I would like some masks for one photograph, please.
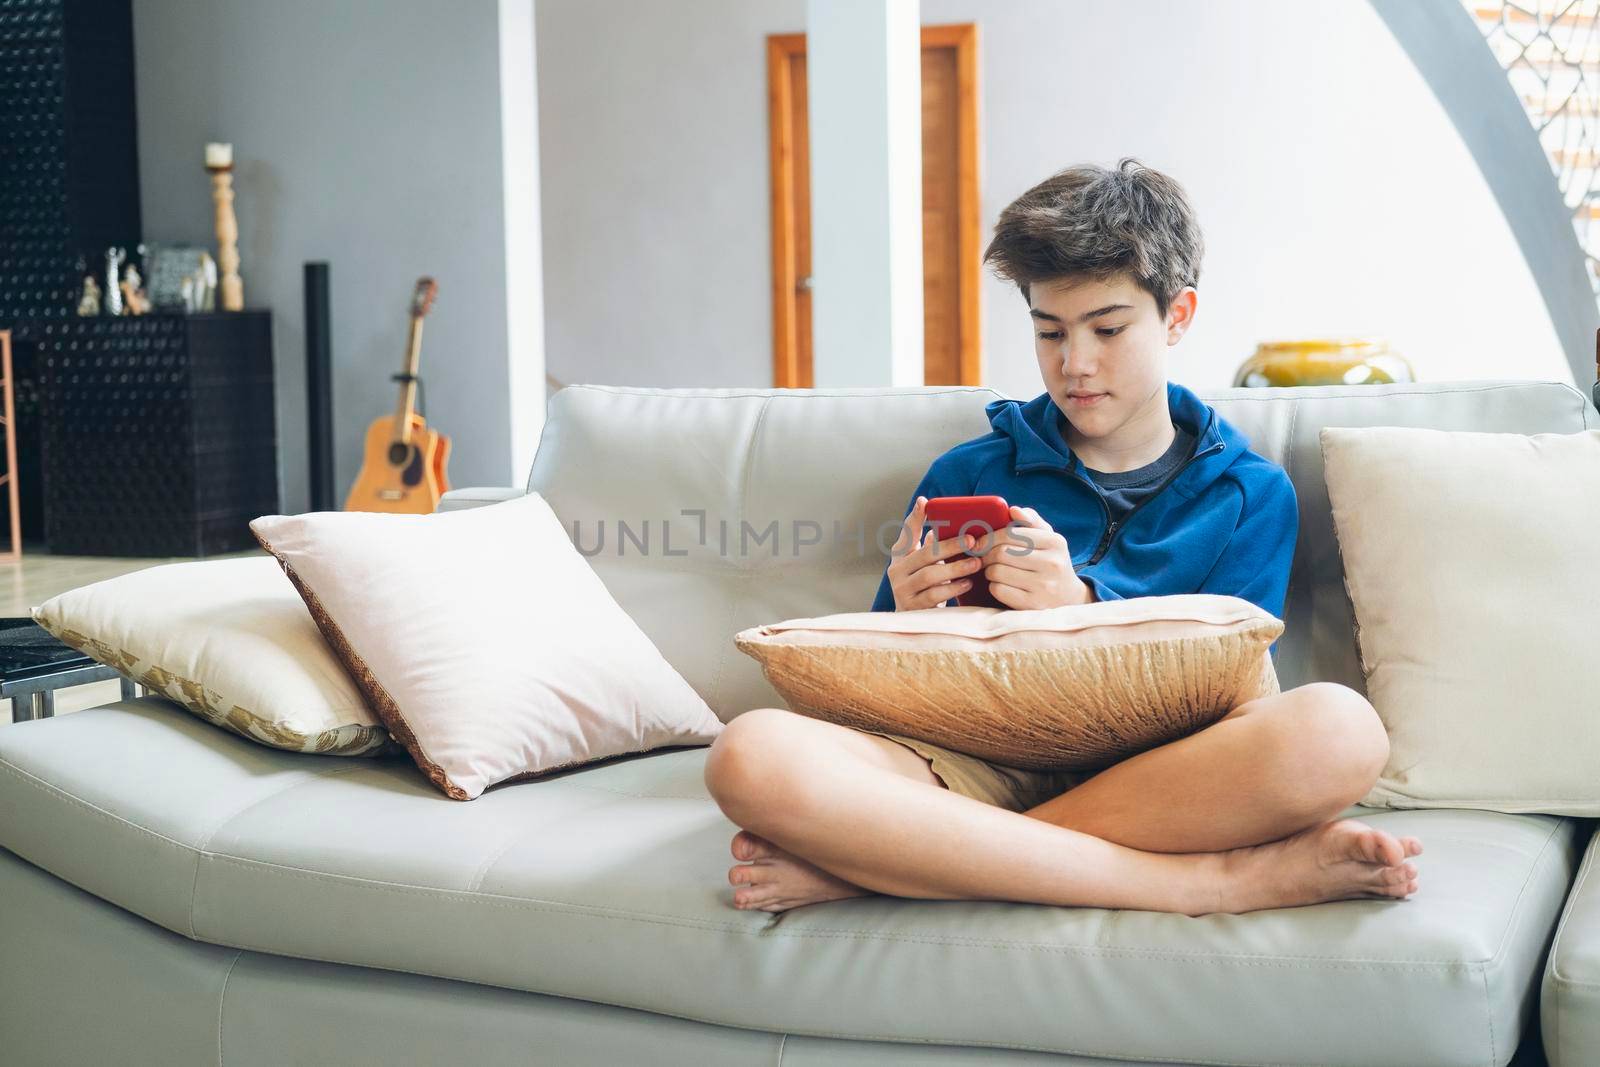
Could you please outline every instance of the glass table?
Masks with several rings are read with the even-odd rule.
[[[137,695],[134,683],[113,669],[58,641],[30,618],[0,618],[0,699],[12,700],[12,723],[50,717],[54,714],[53,691],[61,688],[112,679],[120,679],[122,699],[131,699]]]

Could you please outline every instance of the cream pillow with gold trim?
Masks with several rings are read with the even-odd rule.
[[[1319,431],[1332,514],[1357,628],[1357,644],[1369,699],[1385,723],[1391,744],[1389,762],[1363,804],[1397,808],[1457,807],[1584,816],[1600,815],[1600,692],[1593,669],[1600,619],[1600,430],[1529,435],[1403,427],[1327,427]]]
[[[1015,767],[1093,770],[1206,727],[1247,700],[1280,692],[1269,648],[1285,627],[1281,620],[1242,598],[1211,594],[1185,594],[1124,599],[1040,610],[946,607],[904,612],[862,612],[792,620],[744,630],[735,636],[736,647],[759,660],[768,679],[796,712],[862,730],[893,732]]]
[[[56,638],[181,705],[204,720],[271,747],[309,753],[354,756],[401,753],[328,646],[295,589],[272,557],[263,556],[183,563],[153,567],[63,593],[34,609],[33,618]]]

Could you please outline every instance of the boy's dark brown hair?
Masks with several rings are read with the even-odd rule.
[[[1180,289],[1197,284],[1204,247],[1201,230],[1185,191],[1175,179],[1126,157],[1114,169],[1084,163],[1058,172],[1022,194],[1001,212],[984,258],[999,277],[1014,282],[1027,300],[1031,284],[1078,274],[1103,279],[1125,272],[1153,296],[1162,316]]]

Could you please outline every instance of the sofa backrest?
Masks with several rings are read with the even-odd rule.
[[[736,650],[732,636],[743,628],[784,619],[869,609],[909,496],[934,457],[955,444],[989,432],[984,406],[1002,394],[976,387],[826,389],[657,389],[572,385],[553,394],[527,489],[543,494],[617,601],[724,720],[756,706],[785,706],[753,661]],[[1284,689],[1315,680],[1337,681],[1364,692],[1351,611],[1331,520],[1318,433],[1321,427],[1390,425],[1529,434],[1578,432],[1600,423],[1585,396],[1569,384],[1551,381],[1456,381],[1363,386],[1195,390],[1251,440],[1253,449],[1285,467],[1297,489],[1301,523],[1276,664]],[[1485,623],[1492,625],[1496,605],[1485,605]]]

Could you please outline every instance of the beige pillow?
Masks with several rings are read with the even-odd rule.
[[[859,729],[897,733],[1017,767],[1096,769],[1207,726],[1248,699],[1280,692],[1269,649],[1284,628],[1281,620],[1244,599],[1208,593],[1132,598],[1041,610],[1010,610],[987,607],[944,607],[905,612],[860,612],[781,622],[742,631],[734,637],[738,648],[759,660],[769,680],[796,712]]]
[[[1586,816],[1600,815],[1600,689],[1593,669],[1600,612],[1600,430],[1530,435],[1399,427],[1327,428],[1320,430],[1330,500],[1369,698],[1387,726],[1392,755],[1364,804],[1399,808],[1462,807]]]
[[[33,609],[33,618],[53,636],[190,710],[200,718],[268,746],[302,752],[352,756],[400,752],[323,639],[297,593],[271,557],[261,556],[155,566],[64,593]]]
[[[712,712],[612,598],[542,497],[531,494],[489,507],[428,515],[392,515],[351,512],[262,517],[250,524],[262,544],[277,556],[335,651],[380,717],[434,783],[453,799],[471,800],[495,783],[613,756],[666,746],[708,744],[722,727]]]

